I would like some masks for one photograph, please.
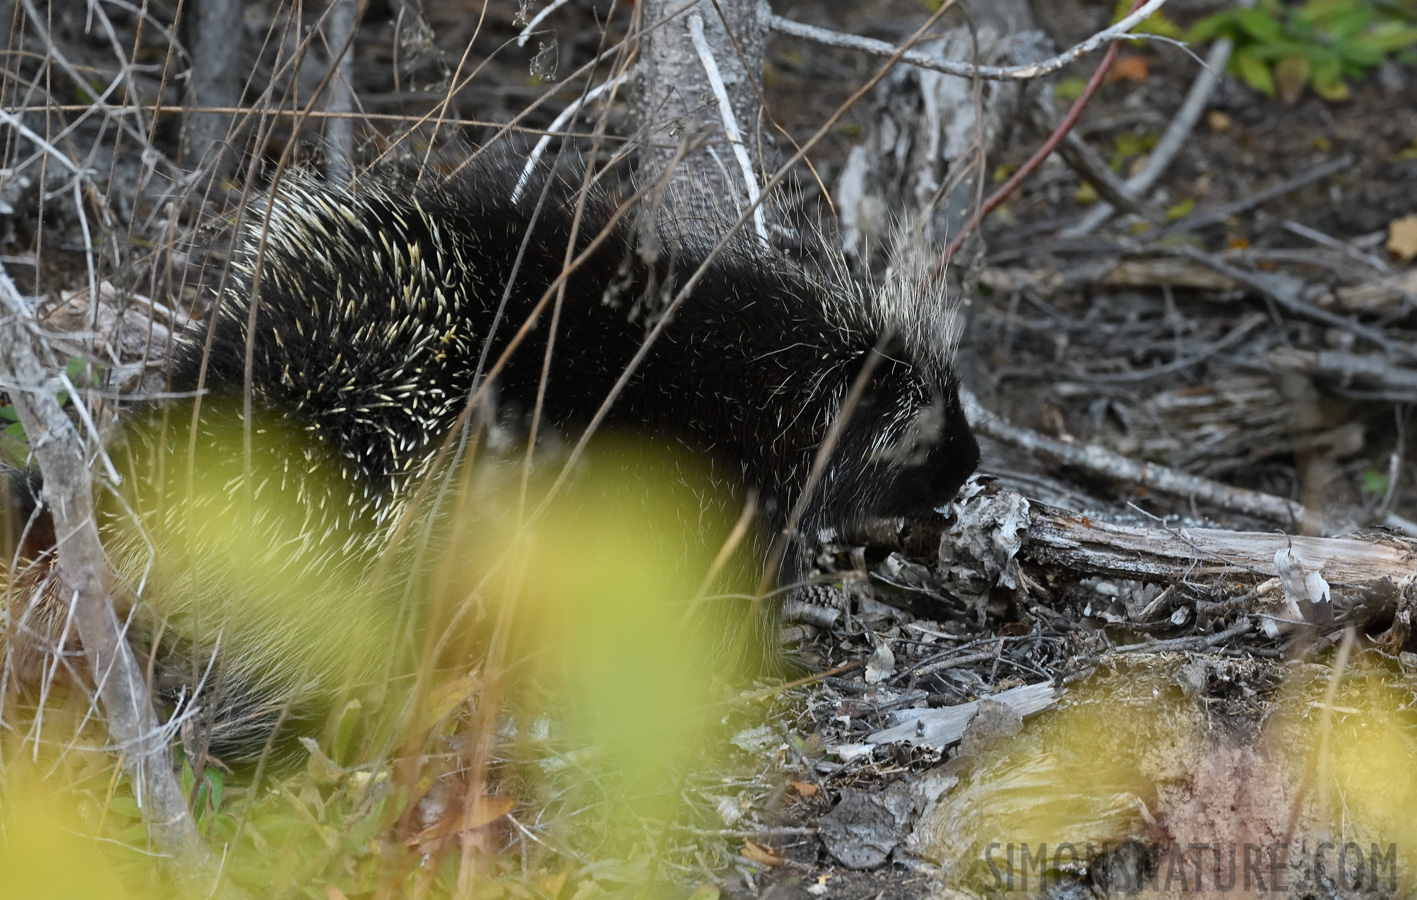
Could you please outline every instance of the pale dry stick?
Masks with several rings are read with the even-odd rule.
[[[98,285],[96,263],[94,257],[94,246],[92,234],[84,204],[81,180],[76,178],[72,182],[76,215],[78,217],[84,241],[84,254],[90,301],[93,313],[91,327],[97,330],[97,318],[100,299]]]
[[[74,175],[72,183],[76,213],[84,236],[85,258],[89,290],[96,316],[99,293],[91,230],[87,214],[84,207],[82,189],[87,180],[87,174],[55,146],[27,127],[18,118],[0,109],[0,121],[9,124],[22,136],[36,144],[38,151],[56,160]]]
[[[1162,137],[1149,154],[1141,170],[1126,182],[1125,191],[1128,196],[1135,199],[1146,193],[1166,170],[1189,138],[1217,85],[1233,51],[1233,40],[1221,37],[1212,46],[1201,71]],[[1063,237],[1078,237],[1086,235],[1104,223],[1116,211],[1112,205],[1104,203],[1089,211],[1077,224],[1061,232]],[[1239,0],[1237,7],[1253,7],[1254,0]]]
[[[1344,255],[1385,275],[1393,273],[1392,267],[1379,257],[1364,252],[1346,242],[1334,238],[1322,232],[1292,220],[1287,220],[1281,224],[1286,230],[1326,247],[1336,250]]]
[[[1116,23],[1056,56],[1038,62],[1006,67],[975,65],[971,63],[939,60],[920,52],[901,48],[886,42],[799,23],[777,15],[768,16],[767,24],[772,31],[825,45],[854,50],[882,57],[898,57],[901,62],[961,77],[991,80],[1033,80],[1061,69],[1087,54],[1114,40],[1143,37],[1130,34],[1131,30],[1163,6],[1167,0],[1150,0]]]
[[[971,424],[979,433],[1027,452],[1104,477],[1131,483],[1288,526],[1292,526],[1307,521],[1308,511],[1299,503],[1269,494],[1230,486],[1168,467],[1134,460],[1096,445],[1064,442],[1012,424],[983,408],[972,393],[961,389],[961,396]]]
[[[1333,718],[1339,685],[1345,676],[1356,640],[1356,629],[1350,625],[1345,631],[1339,646],[1325,690],[1319,717],[1319,739],[1312,752],[1312,764],[1310,769],[1316,773],[1312,781],[1318,784],[1318,804],[1321,815],[1332,815],[1331,799],[1333,774],[1337,764],[1333,757]],[[1291,814],[1290,834],[1294,829],[1294,823],[1298,821],[1300,797],[1296,797]],[[1303,785],[1307,788],[1311,780],[1306,778]]]
[[[1058,154],[1078,176],[1088,182],[1107,203],[1158,225],[1166,221],[1166,211],[1156,204],[1128,195],[1125,183],[1111,169],[1106,160],[1073,132],[1069,132],[1057,149]],[[1036,125],[1043,134],[1051,133],[1053,127],[1048,121],[1040,119]]]
[[[1306,302],[1288,282],[1277,276],[1262,272],[1249,272],[1231,265],[1215,256],[1188,245],[1179,244],[1167,249],[1172,253],[1203,264],[1266,297],[1279,307],[1297,316],[1344,331],[1373,343],[1392,359],[1411,360],[1417,357],[1417,349],[1391,339],[1380,329],[1366,325]]]
[[[71,611],[96,684],[114,750],[118,752],[150,834],[176,880],[207,895],[241,896],[221,884],[219,869],[205,847],[173,772],[168,730],[158,723],[142,670],[124,638],[107,586],[107,565],[94,517],[92,479],[83,442],[54,396],[53,384],[35,350],[35,334],[27,306],[0,264],[0,372],[44,477],[42,498],[53,519],[61,584],[72,593]]]
[[[1152,187],[1169,166],[1186,142],[1207,105],[1232,52],[1233,42],[1228,38],[1220,38],[1213,45],[1200,74],[1193,83],[1182,105],[1172,119],[1165,133],[1150,153],[1142,169],[1124,183],[1124,193],[1133,200],[1140,198]],[[1073,238],[1085,236],[1106,222],[1117,210],[1113,204],[1104,202],[1093,208],[1074,225],[1060,232],[1062,237]]]
[[[718,105],[725,134],[733,150],[743,176],[749,204],[753,211],[754,228],[760,239],[767,242],[768,236],[762,203],[755,173],[713,52],[705,37],[703,19],[697,12],[689,16],[688,27],[690,36]]]
[[[1150,235],[1155,241],[1177,234],[1220,223],[1232,216],[1243,212],[1349,168],[1356,161],[1350,153],[1317,165],[1281,183],[1218,207],[1197,211],[1177,220],[1165,229]]]
[[[510,132],[521,127],[520,122],[531,114],[547,100],[556,95],[559,90],[576,79],[593,71],[596,66],[618,54],[623,54],[627,40],[622,38],[604,50],[559,81],[552,85],[508,121],[497,126],[498,130],[478,149],[468,156],[468,165],[503,139]],[[693,6],[699,0],[688,0],[685,4],[647,26],[644,30],[658,28]],[[439,122],[460,123],[464,120],[440,118]],[[420,124],[435,114],[427,113],[414,124]],[[456,175],[462,168],[457,168],[449,176]],[[473,123],[489,125],[493,123]]]
[[[591,89],[582,96],[571,102],[551,123],[531,151],[511,195],[512,202],[519,200],[537,165],[554,135],[565,127],[566,123],[582,110],[587,105],[608,90],[613,90],[624,83],[626,76],[622,73]]]
[[[554,0],[539,12],[524,26],[517,39],[517,47],[524,47],[531,36],[543,20],[570,0]]]
[[[1417,402],[1417,370],[1395,364],[1385,355],[1377,353],[1358,353],[1336,350],[1310,350],[1293,347],[1278,347],[1268,353],[1268,360],[1277,370],[1301,373],[1340,395],[1366,399],[1381,399],[1391,403],[1406,404]]]
[[[94,34],[94,24],[93,19],[97,19],[107,37],[114,57],[119,67],[115,77],[115,82],[127,83],[132,88],[132,73],[147,68],[150,72],[153,67],[140,65],[126,53],[111,21],[102,7],[101,3],[90,0],[87,7],[87,19],[85,23],[84,34],[89,35]],[[140,120],[140,125],[146,129],[149,123]],[[112,84],[104,97],[113,89]]]
[[[1113,657],[1134,654],[1152,654],[1166,652],[1199,652],[1216,646],[1233,638],[1242,637],[1256,630],[1255,622],[1248,616],[1242,616],[1233,626],[1219,633],[1190,635],[1171,639],[1159,639],[1149,638],[1141,643],[1115,647],[1112,651]]]
[[[38,149],[34,157],[29,158],[10,169],[11,172],[24,168],[28,163],[40,155],[47,154],[58,162],[79,180],[87,180],[88,173],[80,167],[48,139],[24,125],[21,119],[0,108],[0,122],[8,125],[36,145]],[[66,135],[73,126],[60,133],[60,137]],[[92,109],[91,105],[83,109]]]

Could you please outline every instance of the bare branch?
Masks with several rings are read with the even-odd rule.
[[[53,518],[61,584],[70,597],[70,609],[93,674],[115,752],[119,754],[153,840],[178,881],[208,893],[218,889],[219,871],[200,837],[173,772],[168,731],[158,723],[143,673],[123,635],[107,586],[107,565],[94,517],[92,479],[83,442],[55,398],[55,383],[36,354],[29,313],[12,280],[0,265],[0,375],[29,438],[30,447],[44,476],[43,500]]]
[[[1166,0],[1149,0],[1144,5],[1115,24],[1058,55],[1042,61],[1009,67],[981,66],[965,62],[943,61],[913,50],[904,50],[886,42],[802,24],[776,15],[767,19],[768,28],[779,33],[832,46],[856,50],[880,57],[895,57],[898,53],[902,62],[948,74],[990,80],[1033,80],[1064,68],[1081,57],[1115,40],[1134,38],[1129,31],[1164,6]]]

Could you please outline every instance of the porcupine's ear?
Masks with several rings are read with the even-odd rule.
[[[932,277],[933,255],[916,230],[898,228],[889,268],[880,286],[859,298],[873,341],[866,382],[843,435],[834,491],[827,508],[838,525],[854,519],[924,515],[950,500],[979,463],[979,451],[960,401],[954,358],[963,324],[957,303],[949,297],[943,278]]]
[[[963,320],[958,299],[950,297],[943,271],[935,272],[935,253],[923,238],[923,230],[904,222],[897,224],[887,270],[880,287],[875,293],[873,306],[881,330],[895,336],[906,355],[918,365],[926,366],[938,377],[953,377],[955,356],[963,328]]]

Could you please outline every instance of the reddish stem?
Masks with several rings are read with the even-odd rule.
[[[929,273],[929,280],[933,281],[941,275],[946,264],[958,250],[966,238],[978,228],[981,222],[1010,196],[1053,152],[1079,120],[1083,110],[1100,87],[1119,53],[1121,38],[1111,44],[1098,67],[1053,133],[1007,182],[985,199],[981,205],[937,258]],[[1146,0],[1133,0],[1129,13],[1140,7]]]

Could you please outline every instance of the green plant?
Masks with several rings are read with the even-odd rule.
[[[26,465],[28,457],[28,444],[24,429],[14,405],[4,395],[0,395],[6,402],[0,402],[0,463],[22,468]],[[96,383],[97,374],[82,357],[72,356],[67,363],[66,372],[71,384],[77,387],[89,386]],[[67,391],[59,391],[55,396],[61,406],[67,405],[70,399]]]
[[[1234,42],[1229,70],[1259,92],[1293,102],[1307,85],[1324,99],[1337,102],[1349,96],[1348,78],[1360,77],[1392,56],[1405,61],[1414,58],[1410,50],[1417,42],[1417,3],[1412,0],[1310,0],[1294,5],[1275,0],[1262,0],[1254,7],[1228,10],[1205,18],[1193,26],[1186,38],[1198,43],[1226,36]]]
[[[1149,35],[1179,40],[1184,38],[1185,30],[1165,15],[1164,10],[1158,10],[1139,23],[1132,31],[1135,35]],[[1117,0],[1111,20],[1113,24],[1120,21],[1130,13],[1131,0]],[[1132,43],[1141,43],[1140,40]]]
[[[25,463],[27,444],[22,424],[18,420],[18,414],[12,404],[0,404],[0,461],[21,468]]]

